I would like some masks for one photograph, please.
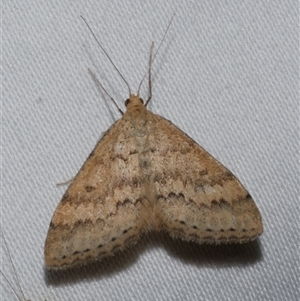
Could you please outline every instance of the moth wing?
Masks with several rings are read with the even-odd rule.
[[[62,268],[86,262],[106,256],[136,241],[145,227],[140,189],[137,180],[139,176],[139,166],[138,155],[135,150],[134,136],[129,122],[121,118],[110,128],[98,143],[70,185],[56,209],[51,221],[45,244],[44,253],[46,266],[52,268]]]
[[[153,179],[156,189],[157,198],[155,210],[157,221],[157,228],[167,231],[171,236],[203,243],[214,243],[244,242],[254,239],[263,232],[262,219],[259,211],[251,196],[241,183],[232,173],[187,135],[168,120],[156,115],[157,121],[155,136],[156,144],[156,151],[152,160],[155,164]]]

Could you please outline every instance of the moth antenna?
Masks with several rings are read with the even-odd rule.
[[[16,272],[16,270],[10,253],[6,240],[1,228],[1,233],[5,246],[7,253],[8,253],[10,262],[14,272],[14,276],[18,286],[23,298],[23,300],[27,300],[26,299],[21,286],[20,283],[18,275]],[[7,282],[18,299],[20,301],[22,301],[18,294],[8,279],[1,269],[0,270],[0,271],[3,276]]]
[[[80,16],[83,20],[88,28],[92,34],[97,43],[100,47],[111,63],[122,79],[127,86],[128,88],[129,94],[129,98],[132,93],[131,94],[131,90],[130,87],[128,83],[125,79],[124,77],[114,63],[110,57],[107,52],[101,44],[94,33],[91,28],[87,22],[84,18],[84,17],[80,15]],[[105,93],[109,95],[107,92]],[[101,87],[103,88],[102,84]]]
[[[88,70],[90,74],[96,82],[102,89],[106,94],[112,101],[114,103],[118,110],[121,114],[122,116],[124,113],[118,105],[114,99],[107,91],[101,83],[96,76],[91,70],[91,69],[88,68]]]
[[[150,47],[149,64],[148,66],[149,70],[148,68],[149,73],[148,78],[149,96],[145,104],[145,107],[147,107],[147,106],[150,101],[152,97],[152,89],[151,72],[152,55],[153,54],[154,42],[152,42]],[[140,87],[139,88],[140,90]]]
[[[163,37],[159,44],[158,48],[153,57],[153,59],[149,64],[147,70],[142,78],[142,79],[138,87],[138,93],[137,93],[139,96],[140,89],[144,80],[148,73],[150,77],[150,74],[153,63],[154,62],[157,55],[162,45],[165,40],[167,34],[174,18],[175,17],[175,13],[174,13],[166,29]],[[149,95],[150,99],[147,100],[146,104],[148,104],[152,96]],[[151,56],[152,58],[152,53]],[[149,87],[150,89],[150,86]],[[152,94],[152,91],[151,92]]]

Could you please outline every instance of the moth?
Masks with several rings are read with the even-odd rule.
[[[132,94],[129,86],[122,76],[129,89],[129,98],[125,101],[126,113],[122,112],[122,117],[113,124],[98,143],[68,188],[57,207],[52,218],[46,239],[44,253],[46,266],[53,269],[66,268],[79,264],[84,264],[105,257],[136,243],[142,234],[149,231],[165,231],[175,238],[201,243],[243,243],[254,239],[263,232],[262,219],[258,208],[248,192],[237,178],[226,168],[193,140],[170,121],[148,110],[147,105],[151,97],[151,68],[156,54],[152,59],[152,44],[148,68],[150,97],[145,104],[138,94]],[[91,31],[100,46],[111,61],[106,52]],[[164,39],[165,35],[158,48],[159,49]]]

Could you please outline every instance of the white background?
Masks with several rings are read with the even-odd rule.
[[[4,1],[2,9],[2,129],[1,226],[9,245],[26,298],[32,301],[74,300],[296,300],[299,295],[299,136],[299,54],[298,1],[170,1],[115,1],[34,1]],[[149,109],[171,120],[238,176],[256,201],[263,217],[264,233],[256,242],[239,246],[203,246],[171,239],[163,234],[146,235],[136,246],[92,266],[60,273],[47,273],[43,263],[43,247],[51,217],[67,186],[55,187],[56,183],[72,178],[81,166],[101,135],[120,115],[110,101],[97,86],[86,70],[89,66],[121,106],[128,95],[126,87],[103,54],[80,17],[84,16],[135,92],[142,76],[146,70],[151,40],[158,44],[174,12],[176,16],[163,46],[153,67],[153,97]],[[12,271],[1,238],[1,268],[14,285]],[[1,275],[2,300],[17,300]],[[147,88],[145,84],[141,96],[147,98]]]

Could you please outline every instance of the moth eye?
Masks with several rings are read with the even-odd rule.
[[[139,100],[140,100],[143,105],[144,103],[143,99],[139,98]]]
[[[125,105],[127,108],[128,103],[129,105],[130,99],[129,98],[125,100]]]

